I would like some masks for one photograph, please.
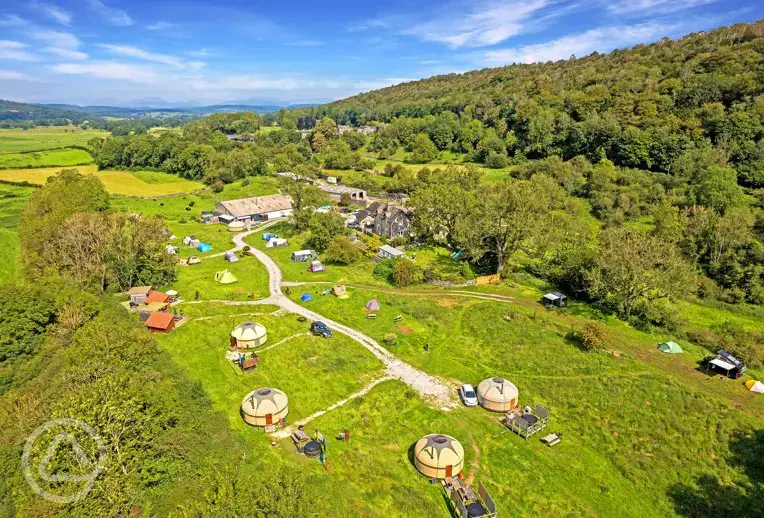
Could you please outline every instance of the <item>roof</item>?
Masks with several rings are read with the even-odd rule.
[[[347,193],[351,194],[356,193],[365,193],[366,191],[362,189],[351,187],[329,184],[321,184],[317,186],[322,190],[331,194],[338,194]]]
[[[723,360],[719,358],[715,358],[711,360],[710,359],[709,363],[717,366],[725,370],[731,370],[735,369],[735,365],[734,365]]]
[[[379,250],[393,256],[404,256],[406,253],[396,248],[389,245],[382,245]]]
[[[293,255],[301,256],[302,255],[313,255],[313,251],[311,250],[300,250],[292,252]]]
[[[242,217],[251,215],[292,209],[292,203],[289,197],[279,194],[223,201],[218,204],[224,208],[228,213],[236,217]]]
[[[555,300],[566,298],[567,297],[563,294],[558,292],[554,292],[552,293],[548,293],[543,296],[544,300],[545,299],[554,301]]]
[[[152,291],[146,298],[144,302],[146,304],[154,303],[157,302],[161,303],[165,303],[169,302],[170,297],[166,294],[162,292],[158,291]]]
[[[148,295],[151,292],[152,288],[151,286],[138,286],[131,288],[128,292],[129,295],[137,295],[144,294]]]
[[[138,308],[140,312],[146,312],[161,311],[167,308],[167,302],[152,302],[150,303]]]
[[[155,329],[167,330],[170,326],[174,319],[173,315],[169,313],[157,312],[153,312],[146,321],[144,325],[147,327]]]

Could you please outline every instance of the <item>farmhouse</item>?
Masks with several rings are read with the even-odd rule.
[[[216,211],[220,214],[227,215],[239,220],[245,220],[250,219],[256,221],[264,221],[278,218],[287,217],[292,215],[292,203],[289,197],[279,194],[224,201],[216,204]]]
[[[366,191],[357,188],[328,184],[320,184],[319,188],[333,197],[339,200],[343,193],[348,193],[351,199],[356,201],[365,200],[367,196]]]
[[[374,202],[366,209],[365,214],[359,214],[361,217],[360,221],[366,220],[366,227],[361,227],[365,231],[369,231],[375,234],[392,239],[399,237],[410,237],[413,233],[413,213],[408,207],[390,205]],[[368,217],[372,218],[371,222],[368,221]]]

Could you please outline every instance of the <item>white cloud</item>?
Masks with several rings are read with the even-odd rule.
[[[212,51],[206,48],[200,48],[202,49],[191,51],[184,52],[186,55],[197,58],[202,58],[218,56],[220,55],[219,53]]]
[[[658,14],[666,14],[689,9],[717,2],[718,0],[620,0],[608,4],[608,10],[615,14],[638,14],[644,16],[648,16]]]
[[[4,40],[0,40],[0,60],[25,61],[38,61],[40,57],[26,50],[27,45],[17,41]]]
[[[416,36],[424,40],[446,44],[452,48],[467,47],[481,47],[497,44],[511,37],[526,31],[533,23],[532,16],[549,5],[550,0],[480,0],[471,3],[471,10],[467,13],[449,12],[432,20],[410,26],[401,30],[404,34]]]
[[[647,23],[639,25],[601,28],[593,29],[582,33],[565,36],[555,40],[537,44],[525,45],[513,48],[486,51],[483,55],[483,59],[486,63],[495,64],[525,63],[555,61],[568,58],[572,55],[579,57],[590,54],[595,51],[605,52],[643,42],[651,41],[664,36],[675,28],[667,25],[656,23]]]
[[[0,70],[0,80],[5,80],[28,81],[36,81],[36,79],[24,73],[16,71],[8,70]]]
[[[147,30],[155,31],[172,29],[177,26],[173,23],[161,21],[146,26]]]
[[[309,47],[320,46],[324,44],[322,41],[312,40],[299,40],[295,41],[291,41],[286,43],[286,45],[291,46]]]
[[[83,60],[88,58],[88,54],[80,51],[69,49],[57,47],[46,47],[41,50],[47,53],[60,57],[67,60]]]
[[[14,14],[9,14],[0,19],[0,27],[18,27],[23,26],[27,24],[26,20]]]
[[[28,33],[30,37],[47,43],[49,46],[74,50],[78,48],[80,44],[79,39],[73,34],[66,32],[41,29],[36,29]]]
[[[39,11],[44,15],[58,23],[67,26],[69,26],[73,17],[70,13],[56,5],[42,2],[35,2],[31,2],[31,6],[35,9]]]
[[[64,63],[51,66],[51,70],[58,73],[74,75],[84,75],[107,79],[126,81],[145,84],[156,84],[162,82],[162,76],[154,71],[147,68],[125,63],[113,61],[92,61],[85,63]]]
[[[92,9],[108,22],[117,26],[129,26],[133,24],[133,21],[127,12],[117,8],[109,7],[100,0],[88,0],[88,3]]]
[[[131,57],[147,61],[169,65],[181,69],[199,69],[205,64],[197,61],[188,62],[175,56],[150,52],[131,45],[101,44],[100,47],[105,49],[114,54],[125,57]]]

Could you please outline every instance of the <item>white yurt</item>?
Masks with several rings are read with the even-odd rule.
[[[519,394],[517,387],[512,383],[500,377],[494,377],[483,380],[477,387],[477,398],[481,406],[488,410],[498,412],[507,412],[517,406]]]
[[[243,419],[249,424],[255,426],[266,426],[271,424],[275,424],[281,419],[287,416],[288,412],[288,399],[285,393],[277,389],[268,387],[258,389],[248,394],[242,402],[241,411]]]
[[[264,326],[255,322],[249,321],[236,326],[231,333],[231,346],[241,350],[254,348],[261,346],[267,342],[267,331]]]
[[[236,220],[232,222],[227,226],[229,232],[238,232],[243,231],[246,227],[245,223],[244,222],[239,220]]]
[[[421,438],[415,445],[414,449],[415,467],[423,474],[432,478],[446,478],[456,476],[462,472],[464,465],[464,450],[460,442],[450,436],[441,434],[430,434]]]

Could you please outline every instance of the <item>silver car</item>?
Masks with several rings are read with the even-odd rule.
[[[463,384],[459,389],[459,395],[464,405],[470,407],[477,406],[478,402],[476,393],[472,385],[468,384]]]

